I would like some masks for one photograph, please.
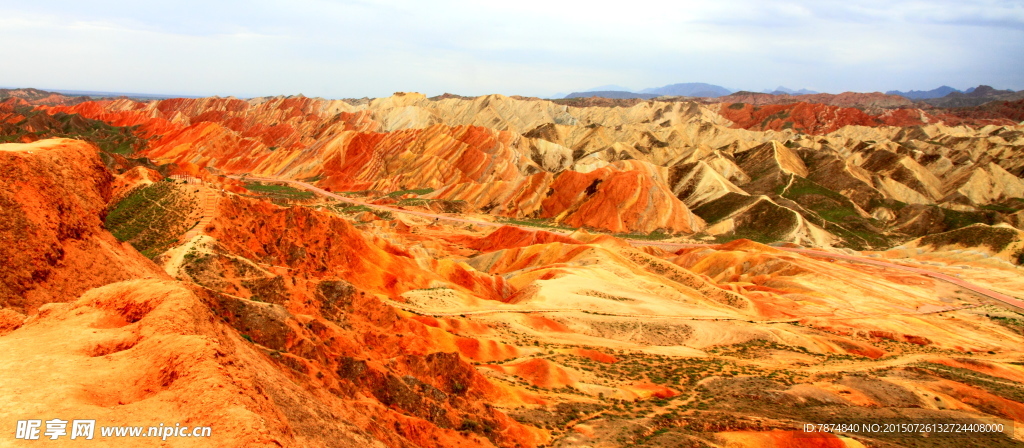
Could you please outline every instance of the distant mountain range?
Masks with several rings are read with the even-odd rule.
[[[993,101],[1012,101],[1024,99],[1024,91],[1018,92],[1011,90],[998,90],[986,85],[979,85],[978,87],[969,89],[963,92],[955,91],[939,98],[930,98],[923,101],[933,106],[946,108],[965,107],[975,107]]]
[[[733,90],[717,85],[705,83],[678,83],[654,88],[648,88],[637,91],[618,85],[606,85],[572,93],[565,95],[556,93],[555,97],[572,98],[601,97],[612,99],[630,99],[634,98],[649,99],[661,96],[676,96],[695,97],[716,98],[735,93]],[[816,94],[820,92],[807,89],[795,90],[780,86],[773,90],[766,90],[762,93],[795,95]]]
[[[565,99],[576,98],[582,98],[597,97],[613,99],[631,99],[635,98],[646,99],[653,99],[661,95],[651,94],[636,93],[628,91],[586,91],[584,92],[574,92],[564,96]]]
[[[564,98],[577,98],[594,96],[615,99],[629,99],[634,98],[649,99],[661,96],[674,96],[707,97],[712,98],[727,95],[734,92],[721,86],[704,83],[678,83],[660,87],[644,89],[636,92],[624,87],[615,85],[607,85],[579,92],[574,92],[564,96]]]
[[[737,93],[724,87],[706,83],[678,83],[655,88],[648,88],[637,91],[618,85],[605,85],[582,91],[574,92],[566,95],[556,93],[555,98],[583,98],[596,97],[612,99],[651,99],[663,96],[717,98]],[[921,101],[936,107],[973,107],[992,101],[1012,101],[1024,98],[1024,92],[1015,92],[1011,90],[998,90],[986,85],[961,90],[945,85],[928,91],[914,90],[905,92],[896,90],[887,91],[886,95],[900,96],[913,101]],[[766,89],[761,94],[797,96],[801,95],[815,95],[820,93],[804,88],[797,90],[778,85],[774,90]]]
[[[780,86],[772,90],[767,89],[762,92],[765,93],[776,95],[784,94],[795,95],[818,94],[819,92],[811,90],[804,88],[797,90],[790,89],[783,86]]]
[[[1016,92],[1012,90],[999,90],[987,85],[980,85],[962,91],[945,85],[929,91],[915,91],[904,92],[893,90],[885,93],[892,95],[899,95],[915,101],[923,101],[936,107],[971,107],[980,105],[990,101],[1013,101],[1024,97],[1024,91]]]
[[[681,96],[704,97],[717,97],[727,95],[733,92],[733,91],[720,86],[704,83],[678,83],[656,88],[650,88],[639,91],[640,93],[653,94],[660,96]]]
[[[963,91],[944,85],[943,86],[927,91],[914,90],[906,92],[895,90],[887,91],[886,94],[902,96],[914,100],[920,100],[936,98],[940,98],[955,92],[960,93],[968,93],[973,92],[974,88],[967,89],[967,91]]]

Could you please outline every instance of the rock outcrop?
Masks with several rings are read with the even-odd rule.
[[[121,243],[102,228],[108,202],[111,198],[113,178],[101,162],[97,148],[83,141],[66,140],[47,140],[26,144],[0,144],[0,243],[0,256],[5,262],[0,274],[0,305],[21,312],[33,312],[46,303],[72,301],[89,289],[106,284],[129,279],[164,276],[163,272],[137,252]]]

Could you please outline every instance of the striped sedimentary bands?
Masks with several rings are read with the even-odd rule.
[[[539,173],[516,182],[460,184],[436,192],[435,196],[461,199],[482,210],[499,215],[550,218],[569,226],[599,228],[620,232],[638,231],[647,233],[667,229],[672,232],[693,233],[704,229],[704,222],[690,212],[686,205],[673,195],[671,190],[664,182],[664,169],[640,161],[622,161],[585,173],[568,170],[557,174]]]
[[[570,116],[568,108],[545,102],[519,101],[497,96],[468,101],[456,100],[431,101],[413,94],[376,100],[363,110],[344,102],[293,98],[246,101],[214,98],[168,100],[146,104],[122,100],[55,108],[51,111],[77,113],[121,126],[138,126],[137,132],[150,139],[146,157],[187,167],[214,168],[223,172],[303,179],[315,178],[321,186],[337,191],[369,190],[392,191],[413,188],[434,188],[436,198],[467,201],[478,209],[510,217],[556,218],[568,225],[619,231],[690,233],[703,229],[703,222],[689,211],[664,182],[664,169],[637,159],[637,148],[616,143],[626,138],[656,142],[682,139],[678,132],[661,131],[656,135],[631,122],[649,122],[653,116],[666,122],[679,121],[702,110],[692,105],[670,104],[656,110],[645,104],[628,110],[586,109],[580,118]],[[559,133],[555,142],[541,137],[528,137],[518,132],[528,128],[535,133]],[[619,123],[616,131],[603,131],[603,122]],[[575,171],[571,166],[576,159],[585,159]]]
[[[873,218],[902,233],[924,209],[902,207],[908,204],[971,212],[1021,196],[1024,159],[1019,150],[1024,140],[1018,126],[948,127],[919,109],[893,109],[873,112],[837,105],[803,103],[752,105],[646,101],[627,107],[573,107],[547,101],[491,96],[431,99],[411,93],[371,100],[333,101],[301,97],[176,99],[141,103],[123,99],[49,107],[47,111],[75,113],[118,126],[136,126],[134,132],[148,141],[143,155],[193,173],[209,167],[223,173],[309,180],[334,191],[434,189],[426,198],[465,201],[471,210],[514,218],[548,219],[564,225],[620,232],[645,232],[731,234],[820,245],[847,242],[863,247],[879,245],[856,235],[883,232]],[[785,216],[794,231],[764,233],[766,229],[742,227],[769,216]],[[1010,216],[998,219],[1015,224],[1024,218]],[[747,208],[756,201],[764,207]]]

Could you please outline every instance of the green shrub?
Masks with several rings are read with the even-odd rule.
[[[391,198],[409,194],[421,195],[425,195],[431,193],[436,190],[430,188],[425,188],[421,189],[413,189],[397,191],[390,193],[384,196]]]
[[[190,215],[198,206],[197,201],[182,192],[171,183],[159,182],[134,189],[108,209],[104,221],[104,227],[112,233],[119,241],[127,242],[148,258],[153,258],[165,251],[180,239],[196,222],[188,219]]]

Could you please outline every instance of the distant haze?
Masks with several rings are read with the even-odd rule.
[[[1024,72],[1019,65],[1024,51],[1024,4],[1018,1],[986,0],[864,0],[855,2],[724,0],[714,2],[521,0],[516,2],[307,0],[285,2],[209,1],[142,2],[116,1],[80,2],[59,0],[42,2],[0,2],[0,59],[5,60],[0,86],[185,95],[255,96],[300,94],[333,98],[386,96],[396,91],[418,91],[432,96],[446,92],[470,95],[495,93],[551,97],[557,92],[583,91],[594,86],[626,86],[641,89],[698,81],[738,90],[761,91],[779,86],[825,92],[930,90],[945,85],[963,89],[985,83],[999,89],[1024,90]]]

